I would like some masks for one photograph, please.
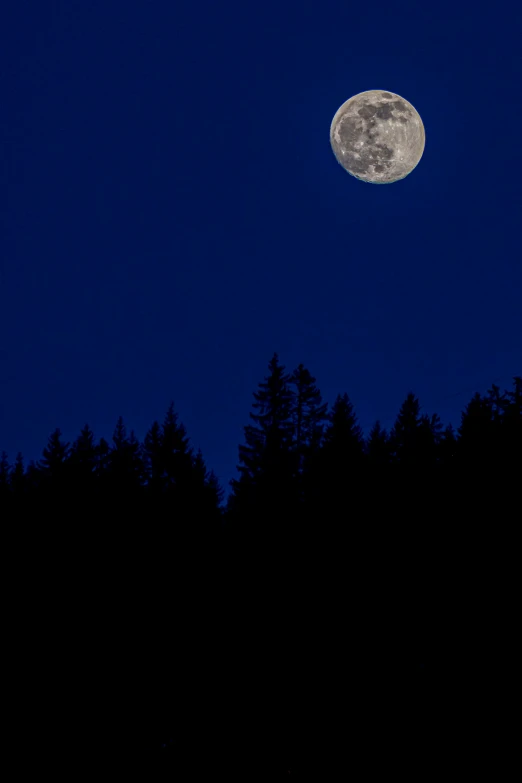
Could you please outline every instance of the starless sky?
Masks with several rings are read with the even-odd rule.
[[[1,93],[0,118],[0,449],[36,460],[57,425],[69,441],[89,422],[98,437],[110,438],[119,414],[141,440],[154,419],[162,420],[171,399],[190,437],[227,490],[257,387],[275,350],[289,371],[302,362],[311,371],[328,403],[347,391],[366,432],[378,417],[388,429],[410,389],[419,397],[422,409],[458,426],[460,412],[475,391],[485,392],[495,379],[503,389],[522,371],[521,243],[522,177],[522,6],[500,0],[491,6],[443,1],[437,3],[325,0],[212,1],[19,0],[3,9],[0,35]],[[397,93],[413,104],[426,126],[426,147],[418,167],[402,181],[377,187],[349,176],[336,161],[329,144],[330,123],[339,106],[354,94],[375,88]]]

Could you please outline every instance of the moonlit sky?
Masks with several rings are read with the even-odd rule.
[[[141,439],[154,419],[162,419],[171,399],[194,444],[227,489],[256,389],[275,350],[289,371],[302,361],[314,375],[327,403],[347,391],[366,432],[378,417],[388,428],[410,389],[426,411],[458,426],[460,412],[475,390],[484,392],[495,381],[504,388],[522,371],[521,134],[522,120],[522,6],[501,0],[490,7],[468,3],[373,2],[267,0],[262,3],[158,0],[149,2],[19,0],[3,9],[0,31],[0,222],[0,445],[12,462],[20,449],[27,460],[38,459],[51,431],[58,426],[70,441],[87,421],[98,437],[110,438],[119,414]],[[379,88],[404,96],[420,114],[426,130],[426,150],[417,168],[403,181],[378,187],[353,179],[337,164],[329,144],[330,123],[339,106],[354,94]]]

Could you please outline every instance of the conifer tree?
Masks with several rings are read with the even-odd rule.
[[[285,513],[288,509],[292,492],[292,455],[294,423],[292,418],[293,396],[289,385],[290,379],[276,352],[268,364],[269,373],[259,385],[258,390],[254,394],[253,412],[249,414],[253,424],[246,425],[244,429],[245,441],[239,448],[239,480],[233,479],[231,483],[233,494],[228,507],[238,513],[244,512],[253,515],[264,515],[269,508],[275,514]]]
[[[421,430],[420,404],[416,396],[411,391],[402,404],[395,422],[390,433],[390,441],[395,462],[404,467],[412,467],[416,464]]]
[[[321,482],[325,503],[332,509],[336,509],[336,518],[345,517],[354,498],[354,493],[362,490],[360,484],[363,467],[364,445],[363,434],[352,404],[347,393],[337,395],[329,415],[329,423],[325,432],[320,464]]]
[[[147,478],[147,486],[149,495],[160,495],[162,486],[161,483],[163,473],[162,464],[162,438],[160,424],[155,420],[144,437],[143,451],[144,465]]]
[[[37,463],[33,460],[31,460],[28,465],[24,475],[25,495],[32,496],[37,495],[42,485],[42,473]]]
[[[108,471],[110,478],[111,489],[128,498],[134,497],[142,485],[143,477],[143,465],[141,455],[141,448],[133,430],[128,437],[123,417],[119,416],[112,438],[113,442],[108,461]]]
[[[294,425],[294,446],[296,457],[296,470],[299,475],[306,471],[306,463],[308,458],[317,453],[322,441],[324,427],[327,420],[327,404],[322,402],[322,396],[316,385],[316,380],[301,363],[293,373],[289,381],[289,385],[293,390],[293,407],[292,414]]]
[[[324,445],[325,453],[332,462],[338,464],[344,471],[344,466],[351,467],[355,464],[361,462],[364,449],[364,438],[353,407],[347,393],[342,395],[338,394],[329,415],[329,424],[325,432]]]
[[[491,403],[489,399],[476,392],[461,414],[461,423],[458,429],[459,439],[459,460],[482,471],[493,461],[492,446],[497,423],[494,423],[494,416]]]
[[[70,473],[72,482],[78,491],[92,492],[94,486],[97,456],[94,434],[87,423],[82,429],[79,435],[73,443],[69,457]]]
[[[97,485],[102,489],[106,486],[109,479],[110,453],[110,446],[106,439],[102,437],[95,448],[95,464],[94,473]]]
[[[416,447],[417,453],[417,460],[419,467],[426,469],[432,468],[436,465],[438,456],[438,447],[441,441],[443,425],[438,414],[433,414],[431,417],[426,414],[420,415],[418,435]]]
[[[70,447],[68,442],[64,442],[60,428],[56,428],[51,434],[48,440],[47,446],[43,450],[43,455],[37,466],[39,472],[42,480],[42,488],[44,492],[56,494],[61,492],[65,493],[67,486],[67,480],[69,476],[68,465],[68,461],[70,453]]]
[[[223,500],[223,491],[214,472],[207,469],[201,450],[199,448],[194,459],[193,469],[195,488],[195,497],[200,514],[201,519],[207,528],[212,528],[211,532],[217,534],[219,530],[219,524],[221,517],[221,507]]]
[[[164,490],[171,494],[177,493],[178,500],[182,500],[183,495],[188,491],[192,479],[193,451],[190,445],[185,426],[178,419],[178,415],[175,411],[173,402],[171,402],[165,416],[161,430],[160,469]]]
[[[390,452],[389,436],[386,430],[381,425],[378,419],[370,430],[366,443],[366,452],[371,469],[381,469],[388,465],[391,457]]]
[[[438,459],[439,463],[446,472],[454,468],[457,450],[457,440],[454,428],[451,424],[448,424],[443,431],[438,446]]]

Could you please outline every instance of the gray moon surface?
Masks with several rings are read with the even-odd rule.
[[[372,90],[357,94],[341,105],[331,122],[330,141],[336,159],[348,173],[360,180],[374,184],[388,184],[404,178],[417,166],[423,154],[425,143],[425,132],[423,123],[417,111],[408,101],[394,93],[382,90]]]

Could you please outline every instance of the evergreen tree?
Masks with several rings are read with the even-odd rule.
[[[143,454],[144,464],[147,480],[147,486],[149,495],[160,495],[162,487],[162,476],[163,472],[162,465],[162,437],[160,425],[155,420],[145,436],[143,447]]]
[[[353,407],[348,395],[345,393],[337,396],[329,415],[329,424],[325,432],[324,445],[324,451],[334,466],[338,465],[342,474],[346,469],[350,469],[355,465],[360,465],[364,451],[364,438]]]
[[[25,494],[32,497],[37,495],[42,486],[42,482],[45,483],[45,477],[42,477],[42,472],[40,469],[38,464],[33,460],[31,460],[28,465],[24,476]]]
[[[344,518],[353,502],[354,491],[359,491],[363,468],[364,440],[361,427],[347,393],[338,394],[329,414],[329,423],[324,436],[324,443],[321,454],[321,483],[325,502],[330,509],[329,517],[333,509],[337,518]]]
[[[391,456],[389,438],[387,431],[381,425],[378,419],[371,429],[366,444],[366,452],[370,468],[380,470],[389,464]]]
[[[110,470],[110,446],[106,439],[102,437],[95,448],[95,461],[94,474],[97,486],[102,490],[107,486],[109,480]]]
[[[401,406],[399,413],[390,433],[390,442],[394,461],[403,467],[411,468],[417,464],[418,448],[421,436],[421,426],[420,407],[418,399],[411,391]],[[426,428],[426,421],[423,426]]]
[[[183,503],[186,495],[191,493],[190,487],[192,479],[193,451],[189,444],[189,439],[184,425],[178,421],[178,415],[174,410],[174,405],[171,401],[161,429],[161,440],[159,469],[164,490],[171,495],[176,495],[178,502]]]
[[[139,491],[143,480],[143,464],[141,456],[141,448],[133,430],[128,437],[123,417],[119,416],[112,438],[113,444],[109,454],[108,471],[110,477],[111,489],[123,497],[134,498]]]
[[[198,510],[199,517],[204,524],[206,529],[215,537],[220,530],[221,512],[221,507],[223,500],[223,491],[214,472],[208,471],[200,448],[194,459],[193,468],[195,495],[195,499]]]
[[[289,384],[290,378],[275,353],[269,363],[269,373],[259,385],[258,391],[254,392],[253,412],[249,413],[253,423],[244,427],[245,443],[239,446],[239,480],[233,479],[231,483],[233,494],[228,506],[233,512],[259,516],[266,515],[267,511],[277,515],[288,511],[292,495],[292,457],[294,422],[292,417],[293,399]]]
[[[447,472],[454,469],[457,450],[457,438],[453,426],[449,423],[442,433],[438,446],[438,461],[442,468]]]
[[[131,485],[137,489],[143,486],[144,478],[144,469],[142,451],[142,447],[133,430],[131,430],[128,442],[128,468]]]
[[[434,468],[437,462],[438,456],[438,449],[442,435],[443,426],[439,416],[435,413],[431,417],[426,414],[420,415],[417,445],[417,461],[419,466],[425,469]]]
[[[493,443],[498,424],[494,419],[491,401],[476,392],[465,408],[461,416],[461,423],[458,430],[459,438],[459,462],[467,464],[481,471],[485,470],[493,461]]]
[[[289,385],[293,390],[293,405],[292,416],[294,424],[294,438],[295,470],[299,484],[298,490],[301,501],[305,502],[313,490],[313,480],[316,469],[319,450],[322,443],[324,427],[327,420],[327,404],[322,402],[322,396],[316,385],[316,380],[301,363],[293,373],[289,381]]]
[[[365,444],[365,481],[363,489],[369,499],[373,516],[379,515],[384,512],[386,506],[389,502],[389,490],[388,485],[391,481],[390,473],[391,453],[391,447],[389,435],[378,419],[371,429]]]
[[[96,445],[94,439],[94,434],[87,423],[82,429],[79,435],[72,445],[69,461],[71,481],[76,490],[83,493],[85,498],[93,491],[96,474],[97,456]]]
[[[40,469],[46,474],[57,477],[62,475],[68,458],[70,453],[69,443],[63,442],[60,429],[56,428],[49,437],[47,446],[43,449],[43,458],[39,461]]]
[[[43,450],[43,454],[42,459],[38,462],[37,467],[41,477],[41,487],[44,492],[56,495],[66,492],[69,475],[68,468],[68,461],[70,453],[70,448],[69,443],[63,441],[60,428],[56,428],[51,434],[48,440],[47,446]]]

